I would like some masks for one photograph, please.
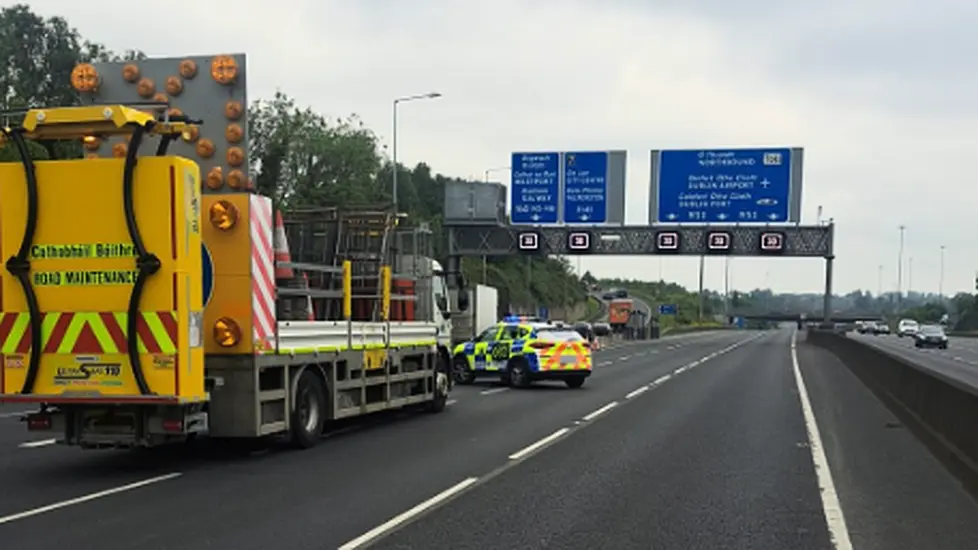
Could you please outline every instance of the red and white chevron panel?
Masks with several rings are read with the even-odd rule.
[[[272,205],[270,198],[252,194],[250,199],[251,270],[252,276],[252,320],[254,349],[256,353],[273,349],[277,322],[275,310],[276,290],[274,272],[273,232],[274,232]]]

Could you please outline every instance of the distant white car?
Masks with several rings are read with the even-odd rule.
[[[914,337],[919,332],[920,328],[919,323],[912,319],[903,319],[898,322],[897,335],[901,338],[905,336]]]

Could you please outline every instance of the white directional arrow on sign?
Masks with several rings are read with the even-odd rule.
[[[677,215],[672,213],[666,215],[667,219],[671,220],[675,220],[677,217]]]
[[[780,217],[776,214],[774,213],[770,213],[772,214],[769,214],[768,218],[773,221],[778,219]]]
[[[533,221],[539,221],[540,217],[538,214],[534,214],[532,217]]]
[[[725,220],[727,217],[727,215],[723,213],[719,213],[717,217],[721,220]]]
[[[580,216],[580,220],[586,222],[589,218],[589,216],[585,214],[584,214]]]

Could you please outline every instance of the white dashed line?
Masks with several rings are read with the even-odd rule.
[[[421,503],[339,547],[339,550],[354,550],[392,531],[428,510],[436,506],[478,482],[478,478],[470,477],[448,489]]]
[[[612,409],[619,404],[616,402],[612,402],[584,416],[583,420],[587,422],[591,421],[601,415]]]
[[[177,472],[151,478],[125,485],[89,494],[79,497],[36,508],[22,512],[0,517],[0,525],[27,518],[74,505],[91,501],[140,488],[179,477],[181,473]]]
[[[479,393],[482,395],[491,395],[509,391],[510,388],[504,387],[499,387],[501,388],[496,388],[484,390]]]
[[[822,505],[833,546],[837,550],[852,550],[852,545],[844,516],[824,450],[820,434],[803,377],[799,365],[796,346],[797,332],[793,332],[790,346],[793,370],[798,390],[802,410],[808,434],[809,446],[820,491]]]
[[[625,395],[626,399],[631,399],[636,397],[644,393],[650,389],[650,386],[643,386]]]
[[[630,357],[630,356],[623,356],[618,359],[618,361],[626,361],[631,358]]]
[[[551,434],[512,454],[507,457],[511,460],[519,460],[528,455],[550,444],[566,434],[571,430],[565,427],[558,430]]]
[[[607,366],[612,364],[612,361],[604,361],[600,363],[599,362],[598,366]]]
[[[449,399],[451,400],[446,401],[446,406],[449,406],[457,404],[458,401],[454,399]]]
[[[654,381],[652,383],[653,386],[657,386],[662,384],[666,382],[672,378],[672,374],[667,374],[658,378]]]
[[[51,445],[56,443],[58,441],[55,439],[47,439],[43,440],[38,440],[26,442],[17,445],[21,448],[34,448],[46,446]]]
[[[0,418],[18,418],[29,414],[34,411],[19,411],[21,412],[16,412],[0,413]]]

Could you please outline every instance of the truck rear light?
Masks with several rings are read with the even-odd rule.
[[[183,433],[183,424],[182,420],[176,419],[167,419],[162,421],[162,426],[163,430],[167,432],[179,433]]]
[[[52,429],[52,420],[49,415],[35,414],[27,417],[28,431],[44,431]]]
[[[547,342],[532,342],[529,347],[536,349],[549,349],[553,347],[553,343]]]

